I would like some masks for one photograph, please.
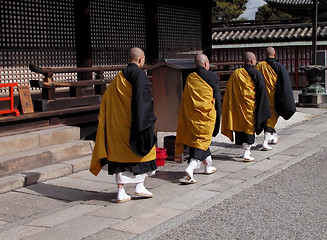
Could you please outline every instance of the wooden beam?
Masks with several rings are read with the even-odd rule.
[[[312,11],[313,11],[312,18],[312,65],[316,65],[317,63],[317,28],[317,24],[318,6],[318,2],[317,0],[313,0],[313,4]]]
[[[90,0],[74,0],[75,25],[75,30],[76,52],[76,63],[77,67],[92,67],[92,56],[91,35],[90,12]],[[78,73],[78,80],[92,80],[92,72],[86,72],[84,73]]]
[[[212,6],[213,2],[210,0],[204,0],[200,2],[199,7],[201,7],[202,23],[202,45],[203,53],[206,54],[210,61],[212,60],[212,25],[211,21],[212,19],[212,15],[211,10],[212,12]]]
[[[159,44],[158,23],[158,4],[157,0],[145,0],[145,18],[146,40],[146,57],[148,64],[155,64],[159,62]]]

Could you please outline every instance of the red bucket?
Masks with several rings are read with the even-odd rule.
[[[168,150],[165,148],[156,148],[156,160],[157,166],[164,166],[165,162],[165,160],[167,157],[168,156],[166,152]]]

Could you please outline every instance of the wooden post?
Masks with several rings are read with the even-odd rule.
[[[212,61],[212,23],[211,25],[212,17],[212,6],[213,2],[210,0],[202,0],[204,1],[200,1],[199,8],[201,5],[202,23],[202,45],[203,53],[206,54],[210,61]]]
[[[312,28],[312,65],[316,65],[317,63],[317,52],[316,54],[317,48],[317,24],[318,6],[318,2],[317,0],[313,0],[313,11]]]
[[[76,52],[76,63],[77,67],[92,67],[92,54],[91,37],[90,14],[90,0],[74,0],[75,20],[75,30]],[[78,80],[92,80],[92,72],[88,73],[78,73]]]
[[[299,61],[298,59],[299,53],[298,55],[299,48],[297,45],[295,48],[295,61],[296,59],[295,64],[295,77],[294,75],[295,81],[295,89],[298,89],[298,70],[299,72],[298,61]]]
[[[144,1],[145,5],[145,17],[146,39],[146,55],[147,63],[150,64],[155,64],[159,62],[159,46],[158,25],[158,5],[157,0],[146,0]]]

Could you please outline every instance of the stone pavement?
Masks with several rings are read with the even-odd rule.
[[[250,163],[243,163],[240,158],[242,150],[231,143],[221,135],[213,139],[211,147],[214,165],[219,169],[214,175],[202,175],[203,168],[194,174],[199,183],[190,185],[179,185],[179,179],[183,177],[186,163],[166,162],[165,166],[159,168],[156,175],[147,179],[145,185],[155,196],[150,199],[141,199],[134,196],[134,186],[127,186],[127,192],[133,196],[132,201],[121,204],[114,203],[117,189],[113,176],[108,175],[105,169],[96,177],[86,170],[39,183],[7,192],[0,195],[0,239],[100,239],[152,239],[192,218],[214,205],[248,188],[327,147],[327,109],[306,109],[298,108],[298,111],[290,121],[278,121],[277,131],[280,137],[279,143],[273,147],[272,151],[260,151],[262,134],[257,137],[258,146],[251,151],[257,161]]]

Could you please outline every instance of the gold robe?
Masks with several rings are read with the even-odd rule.
[[[265,61],[263,61],[258,64],[257,63],[256,69],[258,69],[263,75],[265,80],[265,84],[268,96],[269,104],[271,112],[271,116],[267,121],[267,126],[268,126],[274,129],[277,122],[279,116],[275,108],[275,96],[277,81],[277,75],[270,65]]]
[[[155,145],[146,156],[138,156],[132,151],[129,143],[132,118],[131,111],[132,85],[123,77],[123,75],[121,71],[111,83],[106,90],[102,98],[100,106],[99,122],[98,125],[96,140],[91,162],[90,170],[94,175],[98,175],[102,167],[100,160],[104,158],[113,162],[130,163],[145,162],[154,160],[156,157]]]
[[[255,134],[255,116],[254,114],[256,106],[255,93],[255,84],[248,73],[244,68],[239,68],[233,72],[228,81],[226,87],[225,93],[223,99],[222,118],[221,129],[221,133],[229,138],[233,142],[234,140],[233,131],[242,132],[251,135]]]
[[[189,74],[189,75],[186,81],[183,93],[182,101],[179,114],[177,132],[175,144],[176,146],[175,151],[175,155],[179,155],[183,153],[184,145],[200,149],[206,151],[209,147],[211,142],[216,120],[215,98],[213,96],[213,90],[211,86],[201,78],[196,72]]]

